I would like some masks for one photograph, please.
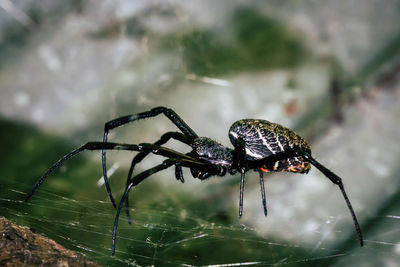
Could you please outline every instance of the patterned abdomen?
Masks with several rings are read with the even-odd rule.
[[[247,158],[249,161],[262,159],[277,153],[293,148],[299,149],[304,151],[311,155],[311,150],[306,141],[291,130],[278,124],[264,120],[252,119],[244,119],[236,122],[232,125],[229,131],[229,137],[233,145],[236,145],[238,139],[242,139],[245,142]],[[299,173],[307,173],[310,169],[310,163],[301,157],[293,157],[288,159],[278,161],[270,166],[263,166],[260,170],[265,172],[276,171],[287,171]]]

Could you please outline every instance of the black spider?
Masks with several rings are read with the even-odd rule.
[[[133,158],[129,172],[125,191],[119,203],[114,222],[112,237],[112,256],[115,252],[116,232],[120,213],[124,203],[129,221],[128,204],[128,194],[132,187],[137,185],[145,179],[154,174],[171,166],[175,166],[175,175],[177,180],[184,182],[182,167],[190,168],[193,177],[205,180],[212,176],[223,176],[228,173],[232,175],[237,172],[241,174],[239,205],[239,216],[242,216],[243,206],[243,195],[245,175],[248,170],[259,171],[263,207],[265,216],[267,212],[263,176],[263,172],[278,171],[288,171],[298,173],[308,173],[312,164],[317,168],[329,179],[340,188],[353,219],[361,246],[363,246],[363,239],[359,224],[350,202],[345,192],[341,178],[322,165],[311,156],[311,149],[305,140],[289,129],[282,126],[265,120],[247,119],[237,121],[229,128],[229,136],[234,148],[228,148],[207,137],[200,137],[171,109],[163,107],[157,107],[148,111],[137,114],[122,117],[109,121],[105,125],[103,142],[89,142],[61,158],[38,180],[26,198],[26,202],[49,174],[66,160],[85,150],[102,150],[102,162],[105,185],[111,202],[116,207],[109,185],[106,170],[106,150],[121,150],[138,151],[139,153]],[[109,131],[115,128],[134,121],[159,115],[163,114],[175,124],[181,132],[168,132],[162,135],[160,139],[154,143],[126,144],[107,142],[107,138]],[[155,166],[132,177],[135,165],[141,161],[150,153],[156,154],[168,158],[160,164]],[[161,146],[173,138],[192,147],[192,152],[184,154]]]

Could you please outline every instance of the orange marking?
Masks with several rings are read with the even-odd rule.
[[[260,169],[262,172],[266,172],[267,173],[271,171],[268,169],[261,168]]]

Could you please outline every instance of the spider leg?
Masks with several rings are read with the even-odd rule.
[[[180,164],[179,166],[194,168],[207,171],[211,173],[217,174],[222,171],[216,166],[198,161],[195,159],[183,159],[171,158],[166,160],[165,160],[160,164],[152,168],[142,172],[138,174],[131,179],[130,180],[120,201],[116,213],[113,227],[112,236],[112,257],[115,253],[115,249],[116,235],[120,213],[127,197],[128,197],[128,194],[132,187],[137,185],[144,180],[150,176],[173,165]]]
[[[189,141],[187,137],[183,134],[178,132],[168,132],[164,134],[163,134],[159,140],[153,143],[153,145],[157,145],[160,146],[164,144],[170,140],[172,138],[174,139],[182,142],[189,145]],[[132,160],[128,175],[128,181],[131,177],[134,169],[136,165],[137,164],[141,162],[149,153],[152,153],[149,151],[144,151],[139,153],[132,159]]]
[[[243,212],[243,199],[244,189],[245,175],[245,171],[243,168],[241,171],[241,180],[240,184],[239,199],[239,217],[241,217]]]
[[[260,179],[261,194],[262,198],[262,202],[264,211],[264,215],[267,216],[267,208],[266,204],[265,189],[264,185],[263,172],[261,171],[259,171]]]
[[[236,144],[235,145],[235,154],[237,158],[236,157],[238,171],[241,173],[241,177],[239,195],[239,217],[241,217],[243,212],[243,200],[244,190],[245,176],[246,172],[248,169],[247,159],[246,158],[245,143],[242,139],[238,139]]]
[[[316,160],[309,155],[309,154],[302,151],[297,151],[297,155],[299,155],[305,158],[306,159],[318,169],[329,179],[340,188],[341,191],[347,205],[350,212],[359,238],[360,244],[362,247],[364,243],[361,229],[354,211],[349,199],[345,191],[344,186],[342,182],[342,179],[321,164]]]
[[[187,137],[183,134],[179,132],[168,132],[164,134],[163,134],[159,140],[153,143],[153,145],[157,145],[160,146],[164,144],[170,140],[172,138],[174,139],[182,142],[189,145],[189,142]],[[135,156],[132,160],[130,168],[128,173],[127,180],[127,186],[129,183],[129,181],[132,176],[134,168],[135,168],[136,164],[141,162],[151,151],[143,151],[135,155]],[[184,180],[182,173],[182,168],[178,166],[179,162],[178,164],[177,162],[175,172],[176,178],[182,182],[183,184]],[[131,223],[131,221],[129,213],[129,198],[127,195],[125,203],[125,212],[128,219],[128,222]]]
[[[126,214],[128,218],[128,223],[131,224],[131,220],[127,203],[128,194],[131,189],[135,184],[131,181],[127,186],[122,197],[120,202],[117,208],[117,211],[115,217],[112,235],[112,256],[114,256],[115,252],[115,245],[116,233],[118,224],[119,216],[123,205],[125,202],[125,208]],[[148,177],[155,173],[165,169],[171,166],[174,163],[168,163],[165,161],[161,164],[156,166],[133,177],[132,180],[143,180]]]
[[[337,185],[340,189],[344,198],[348,208],[351,214],[360,243],[361,247],[364,244],[361,229],[356,216],[354,210],[346,193],[344,187],[343,183],[341,178],[325,167],[316,160],[309,154],[303,151],[295,149],[291,149],[293,150],[288,150],[283,152],[277,153],[266,158],[249,163],[250,168],[256,168],[265,164],[272,164],[279,160],[290,158],[296,156],[300,156],[307,160],[318,169],[333,183]]]
[[[180,164],[179,162],[175,164],[175,175],[177,180],[180,181],[182,182],[180,183],[184,183],[184,179],[182,169],[181,162]]]
[[[184,179],[182,171],[182,167],[180,162],[176,162],[178,163],[175,163],[175,173],[176,179],[182,181],[180,182],[184,183]],[[128,202],[129,196],[127,195],[125,199],[125,211],[129,225],[130,224],[132,223],[129,211],[129,200]],[[129,184],[130,178],[128,178],[126,187],[127,186],[128,188]],[[132,176],[127,176],[130,177]]]
[[[180,162],[176,162],[178,163],[175,163],[175,173],[176,179],[182,181],[180,182],[184,183],[184,179],[182,171],[182,167]],[[130,224],[132,223],[129,210],[129,196],[127,195],[125,199],[125,211],[129,225]],[[126,187],[127,186],[128,187],[130,179],[131,178],[128,178]],[[127,176],[130,177],[132,176]]]
[[[64,156],[50,167],[46,173],[36,182],[31,191],[26,197],[25,201],[28,201],[33,194],[50,173],[51,173],[57,168],[64,162],[70,158],[80,153],[85,150],[116,150],[139,151],[151,151],[151,153],[167,157],[180,158],[189,160],[193,160],[193,158],[189,156],[175,151],[167,148],[146,143],[138,144],[132,144],[110,143],[96,142],[89,142],[74,150],[68,154]]]
[[[156,107],[148,111],[136,114],[129,115],[117,118],[106,123],[104,127],[104,131],[103,142],[107,142],[108,132],[112,129],[134,121],[146,118],[154,117],[162,113],[176,125],[189,140],[196,139],[197,135],[173,110],[165,107]],[[106,163],[106,150],[102,150],[102,157],[103,177],[106,189],[110,199],[114,207],[116,206],[108,181]]]

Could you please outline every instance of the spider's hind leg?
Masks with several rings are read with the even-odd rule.
[[[326,176],[330,181],[338,186],[341,191],[352,217],[354,224],[359,240],[361,247],[364,244],[361,229],[354,211],[349,199],[345,191],[342,179],[327,168],[321,164],[305,151],[296,149],[292,149],[274,154],[266,158],[260,160],[254,161],[250,164],[252,168],[257,168],[266,164],[270,164],[280,160],[286,159],[290,158],[294,156],[300,156],[307,160]]]
[[[360,243],[361,247],[364,244],[361,229],[354,211],[349,199],[345,191],[343,183],[341,178],[339,177],[327,168],[321,164],[310,155],[307,153],[303,151],[296,151],[297,154],[300,155],[306,159],[313,165],[318,169],[329,179],[340,188],[341,191],[347,205],[352,217]]]
[[[263,172],[261,171],[259,171],[260,179],[261,194],[262,198],[262,202],[264,211],[264,215],[267,216],[267,207],[266,202],[265,189],[263,176]]]

